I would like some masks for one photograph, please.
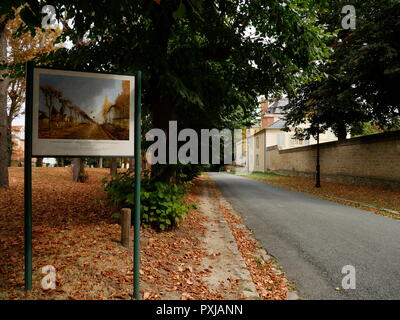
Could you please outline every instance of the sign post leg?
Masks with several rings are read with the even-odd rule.
[[[24,271],[25,273],[25,290],[27,291],[32,290],[32,135],[32,113],[33,99],[32,95],[33,91],[33,65],[29,61],[26,66],[26,100],[25,123],[25,132],[24,155],[24,245],[25,267]]]
[[[135,125],[134,146],[135,168],[134,204],[135,206],[134,209],[134,295],[135,299],[140,300],[141,296],[140,295],[140,210],[141,206],[140,201],[141,177],[141,72],[139,71],[135,77],[136,81],[136,96],[137,102],[135,108]]]

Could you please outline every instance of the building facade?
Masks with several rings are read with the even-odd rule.
[[[296,148],[304,146],[312,145],[317,143],[316,139],[312,137],[306,140],[302,140],[295,137],[295,128],[291,128],[287,131],[284,131],[285,125],[285,117],[284,106],[288,104],[288,98],[276,99],[272,102],[264,101],[261,104],[261,118],[260,123],[261,127],[252,134],[247,137],[246,142],[248,146],[245,157],[246,161],[246,170],[251,171],[257,171],[264,172],[269,171],[268,155],[267,154],[269,147],[276,146],[281,150]],[[331,130],[329,130],[319,135],[320,143],[337,141],[337,138]],[[307,128],[308,124],[307,123],[300,126],[299,127]]]

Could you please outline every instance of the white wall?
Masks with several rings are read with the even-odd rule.
[[[310,140],[300,141],[298,139],[294,139],[294,130],[287,132],[283,131],[279,129],[267,129],[265,132],[266,147],[277,145],[281,149],[285,149],[292,148],[309,145],[315,144],[318,142],[312,136]],[[320,135],[320,143],[328,142],[333,141],[337,141],[337,138],[331,130],[328,131]]]

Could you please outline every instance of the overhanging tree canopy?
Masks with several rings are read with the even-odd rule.
[[[64,23],[65,28],[60,40],[70,39],[74,45],[72,49],[59,50],[46,56],[42,61],[47,64],[89,71],[113,71],[130,73],[136,70],[143,70],[144,108],[152,115],[152,126],[168,131],[168,120],[178,120],[180,126],[196,128],[217,128],[247,125],[253,120],[259,96],[284,91],[291,91],[301,79],[313,75],[316,69],[315,61],[327,55],[328,50],[325,44],[328,35],[318,26],[316,7],[325,1],[304,0],[272,1],[256,0],[252,1],[226,0],[173,0],[169,1],[137,0],[97,1],[95,5],[87,0],[47,1],[46,4],[54,5],[59,19],[73,20],[74,24],[71,28]],[[32,27],[41,23],[41,1],[27,1],[29,5],[21,15],[26,23],[25,30],[33,30]]]
[[[302,84],[291,96],[291,102],[287,107],[287,126],[296,126],[307,121],[312,122],[310,128],[303,130],[298,130],[299,136],[315,135],[317,131],[315,124],[319,123],[321,132],[331,127],[340,139],[345,139],[348,132],[357,133],[363,123],[368,122],[378,125],[383,129],[391,128],[399,125],[400,109],[400,44],[400,1],[396,0],[383,1],[369,0],[353,1],[357,12],[357,22],[355,30],[341,30],[341,20],[333,18],[334,12],[338,12],[349,1],[338,1],[332,2],[327,13],[321,15],[321,20],[327,23],[331,31],[339,28],[337,37],[328,43],[335,49],[333,55],[321,63],[319,68],[321,72],[326,73],[326,77],[320,80]]]

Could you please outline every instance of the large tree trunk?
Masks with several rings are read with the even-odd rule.
[[[13,149],[12,132],[11,128],[11,124],[8,120],[7,131],[7,138],[8,156],[8,166],[11,166],[12,158]]]
[[[72,168],[73,176],[73,181],[76,182],[82,182],[82,183],[86,181],[88,177],[87,178],[87,174],[85,170],[85,160],[82,158],[74,158],[72,162],[73,166]]]
[[[159,73],[153,73],[153,75],[150,79],[149,91],[147,95],[152,114],[152,121],[153,127],[164,131],[166,135],[167,145],[168,147],[169,139],[169,121],[173,120],[174,108],[174,101],[167,101],[159,93],[164,91],[160,86],[160,77],[156,74],[163,74],[163,72],[167,72],[165,63],[155,67],[161,70]],[[166,55],[159,60],[167,60],[168,50],[168,45],[172,30],[173,20],[169,19],[157,19],[155,22],[154,31],[158,36],[158,43],[161,54]],[[169,182],[173,174],[173,166],[160,164],[156,164],[151,166],[151,177],[158,181]],[[167,150],[167,163],[169,163],[169,153]]]
[[[115,176],[117,173],[117,159],[115,158],[111,158],[110,165],[110,174],[111,176]]]
[[[98,165],[99,168],[103,168],[103,158],[99,158]]]
[[[170,163],[169,154],[169,121],[173,121],[174,109],[173,105],[163,103],[157,96],[152,102],[152,113],[153,127],[160,129],[164,131],[166,136],[167,150],[167,163]],[[170,182],[171,178],[174,174],[175,170],[175,167],[170,165],[156,164],[151,166],[151,176],[158,181],[166,182]]]
[[[0,188],[9,188],[8,169],[8,161],[9,157],[8,150],[8,135],[7,98],[9,79],[3,79],[2,74],[5,72],[0,72]],[[7,57],[7,42],[4,30],[5,26],[2,22],[0,25],[0,63],[5,62]]]

